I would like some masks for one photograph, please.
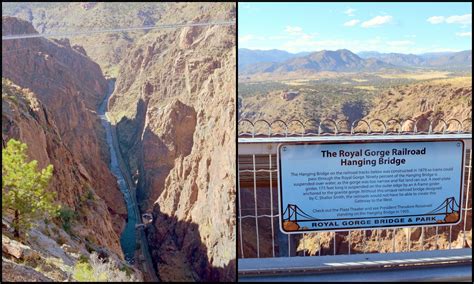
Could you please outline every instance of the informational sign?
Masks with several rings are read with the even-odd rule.
[[[462,188],[464,144],[462,140],[451,141],[412,141],[352,143],[282,144],[278,146],[280,229],[285,233],[301,233],[307,231],[335,231],[339,230],[457,224],[461,220]]]

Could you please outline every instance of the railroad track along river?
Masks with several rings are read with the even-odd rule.
[[[118,147],[118,141],[116,136],[115,129],[111,124],[106,113],[108,105],[108,101],[114,90],[115,81],[110,79],[109,84],[108,92],[98,110],[98,114],[101,120],[101,123],[106,131],[106,141],[108,145],[111,159],[109,166],[110,170],[116,178],[120,191],[123,193],[127,208],[128,216],[125,228],[121,235],[120,242],[126,260],[131,264],[136,263],[140,266],[146,281],[159,282],[149,250],[147,239],[143,229],[136,230],[135,225],[141,223],[140,212],[137,205],[136,196],[136,188],[126,167]],[[140,244],[140,252],[136,260],[135,253],[137,243]]]

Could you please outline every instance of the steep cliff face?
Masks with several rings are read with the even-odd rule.
[[[149,230],[148,235],[161,280],[175,280],[178,273],[188,280],[233,280],[235,276],[235,141],[235,26],[212,26],[187,28],[171,31],[158,31],[143,37],[124,59],[116,84],[116,89],[110,101],[111,116],[116,122],[122,151],[138,184],[138,196],[142,211],[153,211],[156,215],[154,227]],[[173,17],[184,15],[201,15],[189,21],[196,22],[214,21],[218,19],[234,19],[236,6],[232,3],[207,5],[201,8],[199,3],[176,6]],[[199,13],[189,13],[198,9]]]
[[[98,65],[93,62],[76,48],[71,47],[67,40],[51,41],[41,38],[4,41],[2,47],[2,78],[8,78],[14,84],[28,89],[34,94],[35,100],[42,106],[35,117],[44,121],[25,120],[18,112],[5,113],[11,123],[9,132],[2,132],[4,140],[11,137],[17,137],[30,146],[31,157],[37,159],[42,166],[52,162],[55,166],[55,180],[52,189],[58,191],[62,201],[80,210],[75,200],[87,189],[97,194],[102,205],[92,209],[91,215],[80,222],[84,225],[84,233],[94,235],[98,242],[103,238],[106,244],[121,254],[118,237],[122,231],[126,210],[122,195],[118,189],[116,182],[107,165],[109,158],[103,130],[95,111],[102,98],[106,95],[107,84]],[[36,33],[30,23],[10,17],[2,17],[2,30],[4,35],[15,34]]]
[[[39,168],[44,168],[49,164],[53,164],[54,170],[49,189],[57,193],[57,200],[64,209],[68,207],[75,211],[78,217],[72,230],[78,236],[85,240],[94,240],[96,245],[108,248],[118,255],[122,256],[118,233],[114,231],[112,219],[106,204],[96,193],[94,189],[94,182],[85,167],[76,159],[68,146],[63,141],[52,115],[42,103],[38,100],[36,95],[29,90],[20,88],[8,80],[2,78],[2,144],[5,145],[8,140],[13,138],[19,140],[28,145],[28,157],[33,160],[37,160]]]

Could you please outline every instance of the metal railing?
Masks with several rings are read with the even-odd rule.
[[[260,262],[284,257],[295,259],[299,256],[353,255],[371,253],[385,253],[450,250],[472,247],[472,224],[471,220],[472,208],[471,172],[472,148],[471,119],[459,120],[453,119],[446,121],[442,120],[432,121],[425,119],[417,121],[408,119],[403,121],[392,119],[385,121],[375,119],[370,121],[360,120],[351,123],[345,120],[337,121],[327,119],[321,121],[311,120],[303,122],[298,120],[287,122],[279,120],[271,122],[260,120],[254,122],[244,119],[239,121],[238,152],[238,243],[239,275],[243,274],[241,262],[245,260],[261,259]],[[361,140],[365,141],[398,140],[444,140],[453,138],[465,140],[464,189],[462,211],[462,221],[456,225],[387,229],[363,230],[350,230],[343,232],[324,232],[287,235],[280,232],[279,226],[277,166],[276,151],[279,143],[292,142]]]

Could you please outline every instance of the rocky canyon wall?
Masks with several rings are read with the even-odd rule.
[[[108,248],[122,256],[119,240],[120,234],[125,223],[126,210],[122,195],[118,189],[116,181],[107,166],[109,159],[104,131],[95,112],[102,98],[106,95],[107,83],[99,67],[81,52],[81,48],[70,46],[67,40],[50,41],[43,38],[7,40],[2,44],[2,77],[9,80],[2,80],[2,140],[4,144],[11,138],[18,139],[29,145],[29,158],[38,160],[40,169],[49,164],[54,164],[54,173],[50,188],[58,193],[59,201],[75,210],[79,216],[78,223],[80,227],[74,229],[80,236],[92,240],[97,244]],[[10,17],[2,17],[2,34],[28,34],[36,32],[30,23]],[[85,200],[85,196],[90,196],[89,200]]]
[[[235,71],[236,65],[235,26],[211,26],[206,27],[190,27],[174,30],[152,32],[140,39],[122,62],[114,93],[109,102],[111,109],[110,115],[116,124],[122,153],[125,158],[137,184],[140,207],[142,211],[154,212],[156,218],[152,228],[148,228],[148,238],[161,280],[235,280],[235,274]],[[173,18],[185,17],[191,22],[201,22],[235,19],[235,5],[231,3],[206,5],[198,3],[188,4],[169,10]]]
[[[384,92],[374,100],[374,105],[367,115],[364,119],[369,121],[373,119],[381,119],[386,122],[391,119],[404,120],[410,119],[413,121],[407,121],[402,124],[402,131],[414,131],[415,123],[417,130],[427,132],[432,121],[432,131],[441,131],[444,129],[451,131],[471,131],[472,122],[472,78],[468,77],[459,77],[457,78],[452,78],[432,80],[394,87]],[[396,124],[386,126],[393,130],[396,126]],[[462,126],[453,119],[463,123]]]

